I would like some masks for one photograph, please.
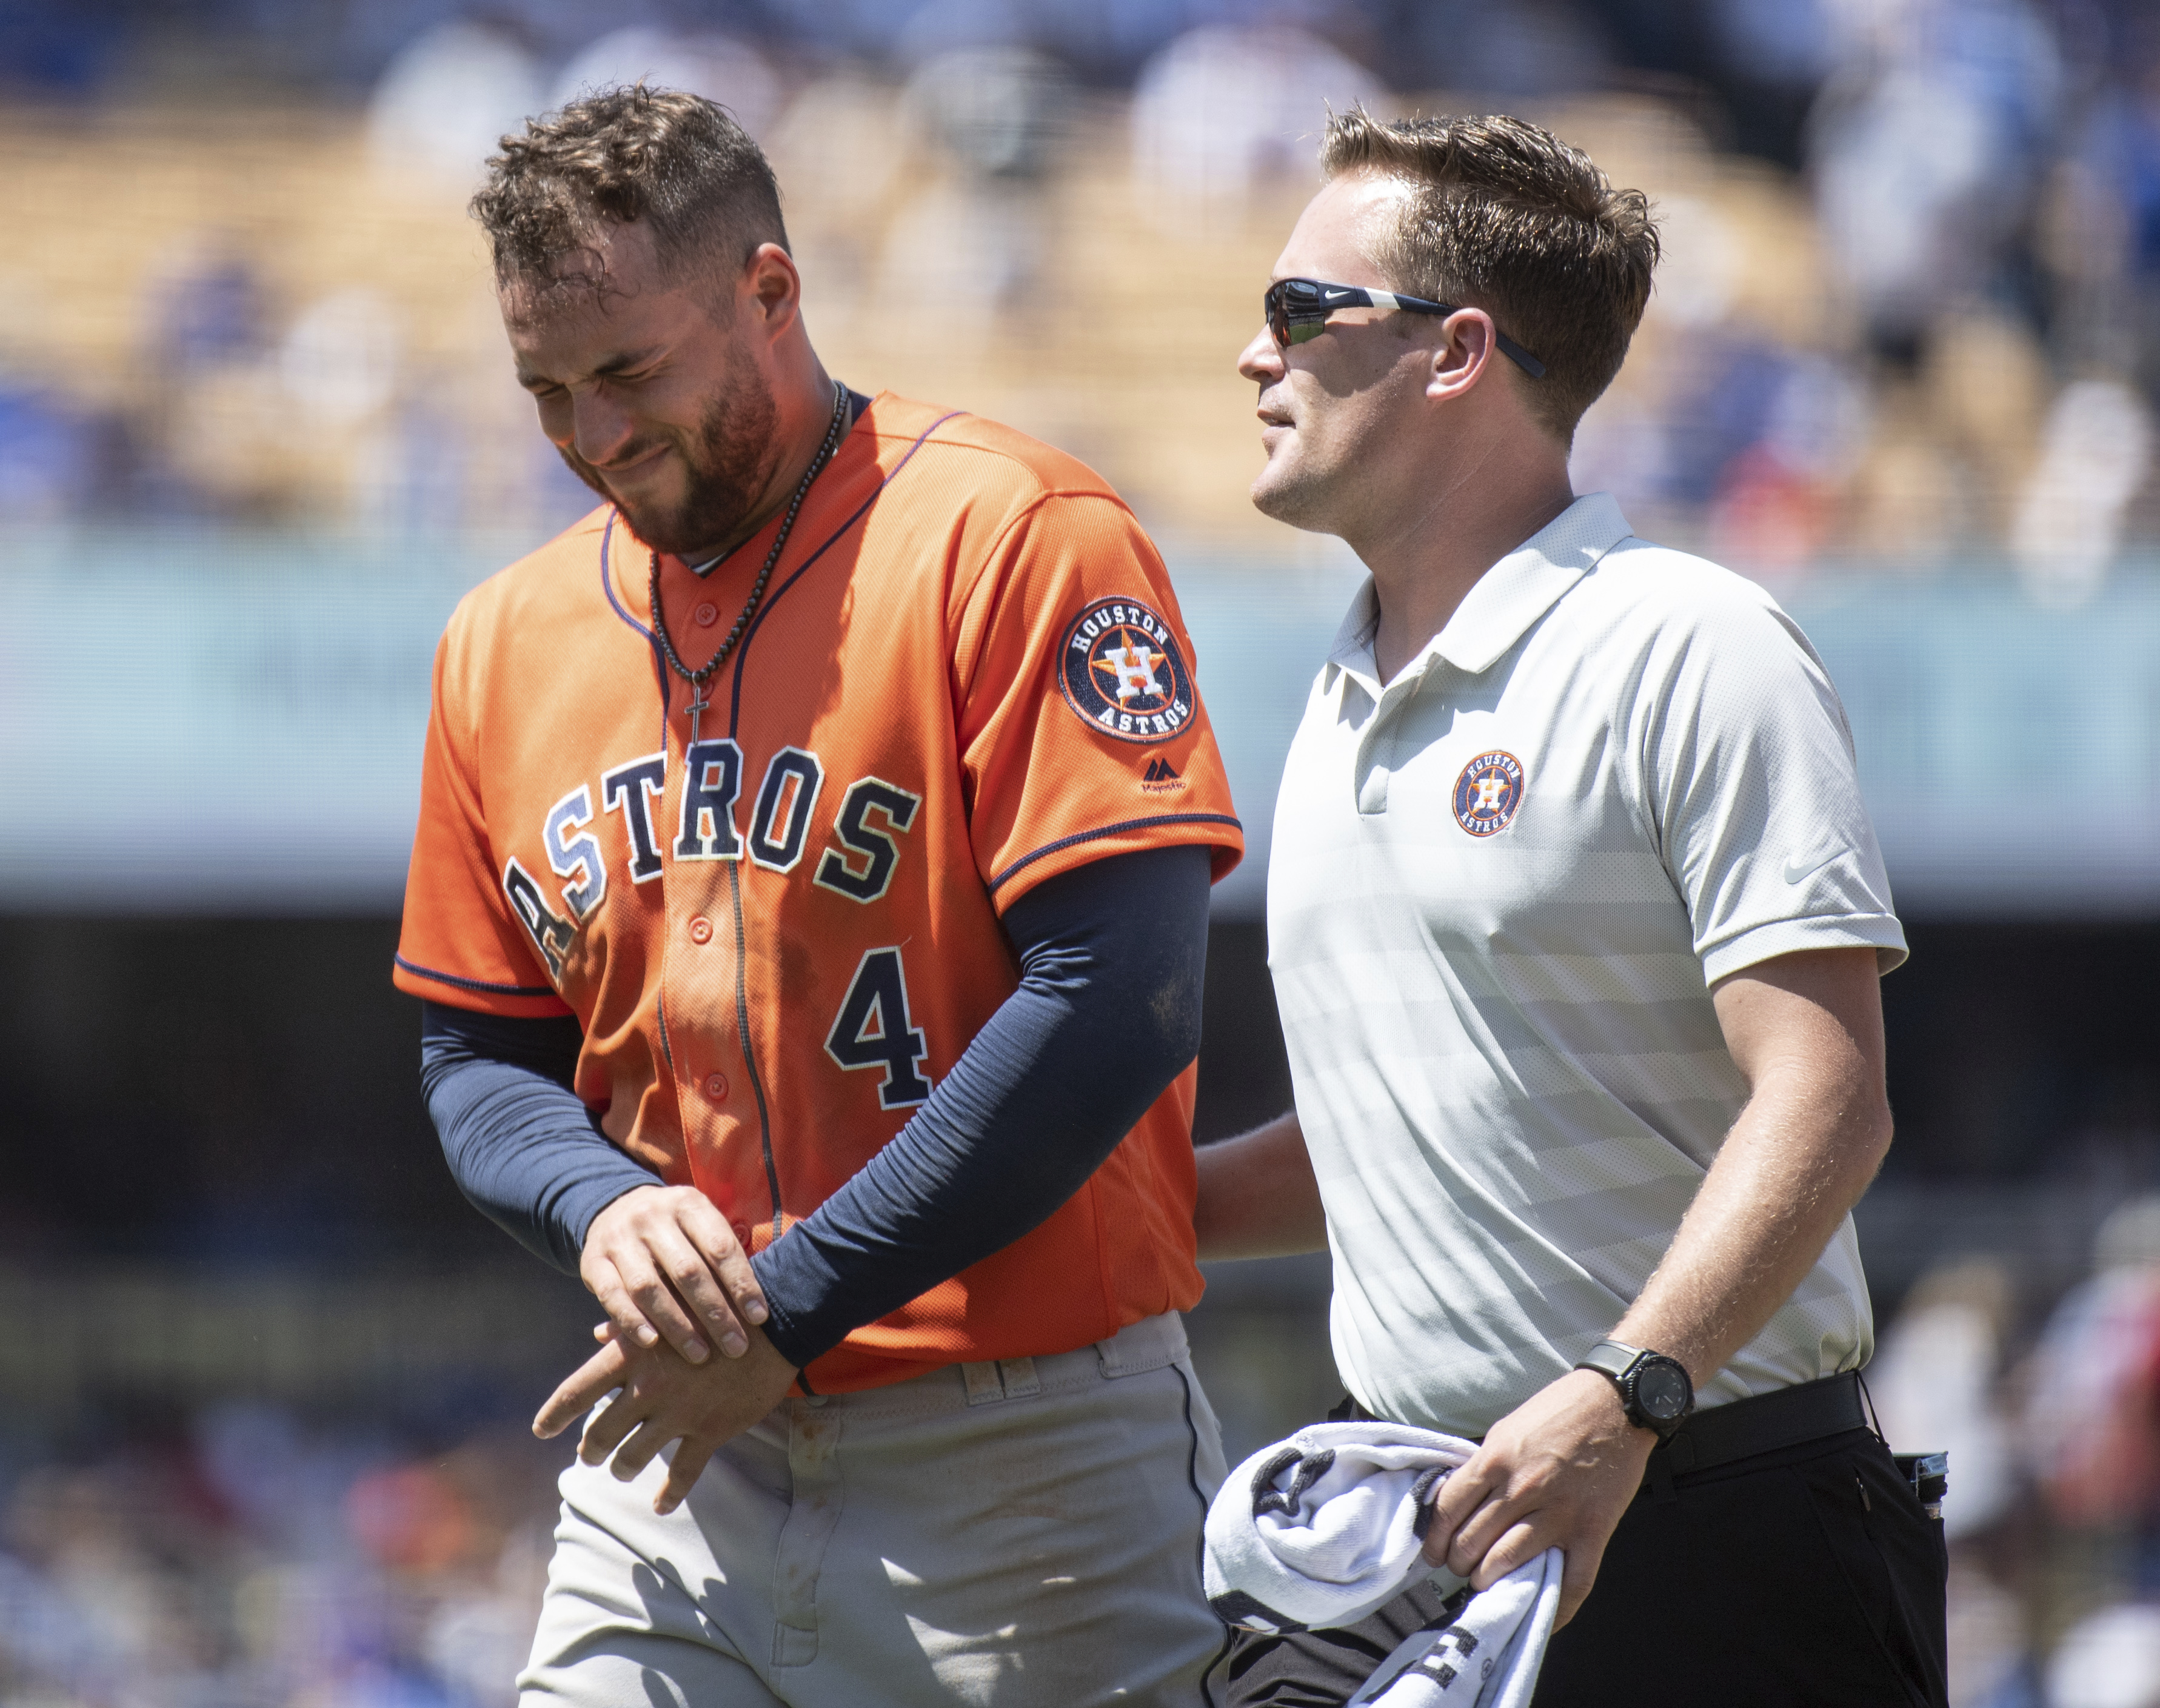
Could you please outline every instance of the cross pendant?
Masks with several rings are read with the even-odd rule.
[[[686,707],[690,720],[692,745],[695,745],[700,739],[699,731],[702,712],[709,707],[710,702],[704,697],[702,685],[693,683],[693,697]]]

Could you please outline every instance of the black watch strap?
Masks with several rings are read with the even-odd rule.
[[[1595,1370],[1607,1376],[1617,1384],[1622,1384],[1636,1359],[1642,1356],[1643,1350],[1615,1340],[1607,1339],[1599,1342],[1575,1364],[1575,1368]]]

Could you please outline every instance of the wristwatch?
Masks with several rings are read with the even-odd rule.
[[[1694,1409],[1692,1383],[1684,1365],[1667,1355],[1608,1339],[1599,1342],[1574,1368],[1595,1371],[1607,1377],[1617,1387],[1629,1423],[1653,1430],[1662,1441],[1669,1438]]]

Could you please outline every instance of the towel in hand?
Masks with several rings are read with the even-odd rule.
[[[1376,1421],[1315,1425],[1251,1456],[1233,1472],[1212,1503],[1205,1524],[1204,1586],[1212,1606],[1227,1622],[1268,1634],[1351,1625],[1396,1597],[1426,1570],[1420,1552],[1437,1484],[1476,1451],[1473,1442],[1410,1426]],[[1379,1708],[1522,1708],[1529,1700],[1556,1611],[1562,1562],[1559,1550],[1550,1550],[1399,1645],[1352,1700]]]
[[[1550,1547],[1539,1556],[1402,1642],[1346,1705],[1346,1708],[1529,1708],[1553,1628],[1562,1578],[1563,1555]]]

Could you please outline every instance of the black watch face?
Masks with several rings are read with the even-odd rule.
[[[1648,1417],[1661,1424],[1675,1421],[1685,1415],[1690,1396],[1685,1371],[1676,1365],[1660,1362],[1648,1364],[1637,1374],[1633,1393],[1638,1408]]]

